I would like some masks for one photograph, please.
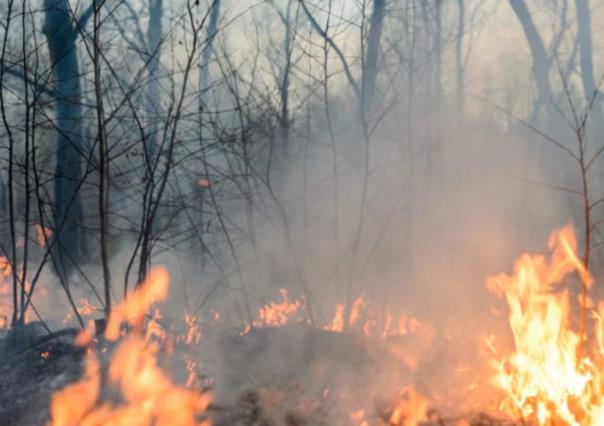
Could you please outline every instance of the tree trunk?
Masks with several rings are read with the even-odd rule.
[[[81,119],[82,115],[80,77],[76,43],[78,32],[72,22],[68,0],[45,0],[45,22],[43,30],[47,39],[57,95],[56,102],[56,121],[57,135],[53,214],[54,218],[54,256],[58,273],[66,279],[82,256],[83,242],[81,220],[82,213],[81,202],[78,192],[82,177],[81,169],[83,140]]]
[[[598,94],[598,88],[595,80],[592,53],[593,55],[591,21],[591,15],[589,7],[588,0],[575,0],[577,20],[577,35],[580,53],[581,75],[584,93],[587,104],[591,102],[592,98]],[[601,119],[601,110],[600,99],[596,98],[593,105],[592,113],[594,114],[593,121],[597,121]]]
[[[367,46],[365,62],[364,79],[364,107],[367,111],[371,106],[375,93],[375,89],[378,71],[378,64],[381,38],[385,8],[385,0],[374,0],[373,5],[373,11],[370,20],[370,26],[367,41]]]
[[[282,145],[284,154],[287,155],[289,136],[289,97],[290,75],[291,69],[292,47],[291,14],[292,0],[288,0],[286,14],[284,22],[285,28],[284,45],[285,63],[283,71],[283,75],[281,80],[280,95],[280,124]]]
[[[442,16],[443,0],[436,0],[436,14],[435,18],[436,22],[435,47],[436,53],[435,86],[435,96],[437,104],[437,107],[440,107],[442,92],[442,58],[443,54],[442,41]]]
[[[218,19],[220,15],[221,0],[214,0],[211,5],[211,10],[207,30],[207,38],[201,53],[201,59],[199,77],[199,89],[201,93],[201,97],[203,100],[205,92],[208,88],[210,75],[209,70],[209,64],[213,50],[213,41],[217,31]]]
[[[149,0],[149,21],[147,33],[147,41],[148,53],[150,57],[148,64],[148,86],[146,108],[146,119],[148,126],[148,137],[147,144],[145,147],[147,157],[151,165],[157,153],[157,145],[158,123],[161,106],[158,74],[160,63],[161,53],[162,31],[163,0]]]
[[[463,114],[464,100],[463,87],[464,83],[464,79],[463,48],[463,41],[465,22],[465,9],[464,0],[457,0],[458,6],[458,23],[455,48],[456,68],[456,88],[458,107],[461,114]]]
[[[522,27],[526,39],[529,45],[532,57],[532,66],[533,76],[537,87],[538,95],[535,105],[533,116],[536,116],[541,108],[546,104],[552,100],[552,94],[551,87],[549,83],[549,73],[551,66],[551,62],[548,57],[545,49],[543,41],[534,23],[524,0],[508,0],[511,6]]]

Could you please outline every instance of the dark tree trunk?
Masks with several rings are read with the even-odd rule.
[[[147,33],[147,37],[148,53],[150,57],[148,64],[148,87],[146,107],[146,120],[148,124],[148,135],[147,146],[145,146],[147,157],[152,163],[157,153],[157,145],[158,123],[160,115],[160,101],[159,78],[158,74],[160,63],[161,53],[162,31],[163,0],[149,0],[149,21]]]
[[[284,22],[285,28],[284,48],[285,62],[280,90],[280,119],[281,139],[283,147],[283,152],[287,153],[289,138],[289,127],[290,123],[289,112],[289,95],[290,79],[292,52],[291,10],[292,0],[288,0],[286,14]]]
[[[45,17],[44,32],[47,38],[54,79],[56,98],[56,121],[57,135],[53,214],[54,218],[54,255],[58,273],[66,279],[82,256],[83,242],[81,220],[81,202],[78,193],[82,177],[81,165],[83,156],[81,91],[80,84],[80,74],[76,43],[78,32],[74,25],[68,0],[45,0]]]
[[[378,71],[378,66],[381,38],[385,8],[385,0],[374,0],[373,5],[373,11],[370,20],[370,26],[367,41],[367,49],[365,61],[364,80],[364,105],[365,109],[369,109],[373,101],[375,90]]]
[[[199,88],[202,98],[209,85],[209,79],[210,75],[209,70],[209,64],[213,50],[213,41],[217,31],[218,19],[220,15],[221,0],[214,0],[211,5],[211,10],[207,30],[207,39],[201,53],[201,58],[199,80]]]

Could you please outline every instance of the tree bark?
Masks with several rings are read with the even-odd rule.
[[[435,19],[436,23],[435,48],[436,52],[435,89],[436,101],[438,106],[440,106],[442,93],[442,58],[443,54],[442,41],[442,16],[443,0],[436,0],[436,14]]]
[[[283,71],[283,75],[281,80],[280,95],[280,119],[281,139],[283,147],[283,152],[287,154],[289,138],[289,126],[290,122],[289,113],[289,95],[290,79],[292,52],[291,10],[293,0],[288,0],[286,14],[284,21],[285,28],[284,45],[285,63]]]
[[[217,30],[218,19],[220,15],[221,0],[214,0],[210,6],[211,10],[207,30],[207,39],[204,45],[201,53],[201,57],[199,77],[199,89],[201,92],[201,98],[203,99],[205,91],[208,90],[210,73],[209,72],[209,64],[213,50],[213,43]]]
[[[552,94],[551,87],[549,83],[549,73],[551,66],[551,62],[547,55],[543,41],[534,23],[524,0],[508,0],[515,14],[521,25],[532,55],[532,71],[538,93],[538,97],[536,101],[536,114],[541,108],[541,107],[552,100]]]
[[[599,95],[599,90],[596,83],[594,75],[594,69],[592,56],[593,52],[591,22],[591,15],[588,0],[575,0],[577,20],[577,35],[579,47],[581,70],[581,77],[583,86],[584,96],[588,105],[595,96]],[[601,103],[599,97],[594,100],[593,107],[593,111],[595,120],[601,119]]]
[[[77,28],[73,24],[68,0],[45,0],[45,22],[43,30],[47,39],[56,90],[56,121],[57,135],[53,214],[54,218],[54,255],[58,273],[67,278],[82,256],[83,243],[81,219],[82,213],[81,202],[78,192],[82,177],[81,167],[83,142],[81,121],[82,115],[80,77],[76,41],[78,34]]]
[[[464,99],[463,93],[464,77],[464,68],[462,50],[463,52],[463,41],[465,22],[465,9],[464,0],[457,0],[458,6],[458,25],[457,29],[455,50],[456,68],[456,89],[458,105],[460,111],[463,115]]]
[[[154,160],[157,150],[158,118],[160,114],[161,105],[160,101],[159,78],[158,73],[160,64],[162,35],[163,0],[149,0],[149,21],[147,33],[147,42],[148,52],[150,59],[147,66],[148,74],[147,103],[146,101],[146,120],[148,127],[148,137],[146,147],[145,145],[146,153],[150,165]]]
[[[373,11],[370,20],[369,34],[368,33],[364,75],[364,106],[365,110],[370,108],[374,99],[376,83],[378,71],[378,66],[381,38],[383,26],[383,21],[385,13],[385,0],[373,0]]]

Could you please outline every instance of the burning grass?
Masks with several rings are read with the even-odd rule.
[[[514,348],[506,351],[498,348],[496,336],[490,335],[484,345],[490,352],[492,374],[448,355],[429,360],[429,349],[436,353],[439,341],[454,347],[461,342],[448,341],[428,323],[403,314],[379,313],[364,296],[357,297],[348,310],[337,304],[331,319],[322,325],[309,322],[304,298],[292,297],[283,288],[280,300],[260,306],[256,318],[229,336],[202,327],[203,321],[194,314],[184,315],[182,333],[168,331],[156,305],[168,297],[168,273],[162,268],[155,268],[146,280],[113,310],[102,335],[88,330],[78,336],[79,353],[85,350],[82,377],[52,395],[49,426],[92,425],[314,425],[347,424],[355,426],[406,426],[431,425],[480,426],[521,424],[587,426],[604,425],[604,302],[576,300],[569,287],[575,276],[587,288],[594,282],[578,255],[574,229],[566,227],[552,234],[549,244],[552,256],[526,254],[519,258],[511,275],[502,274],[488,279],[488,288],[507,303]],[[485,392],[490,375],[490,390],[497,390],[500,403],[495,411],[480,401],[473,405],[476,413],[484,409],[490,413],[458,416],[450,411],[439,411],[446,400],[468,399]],[[161,368],[160,357],[173,355],[175,346],[217,346],[212,361],[212,351],[190,352],[186,359],[187,380],[175,381]],[[62,360],[61,351],[35,342],[24,350],[42,366]],[[204,356],[216,373],[212,397],[198,369]],[[582,338],[575,307],[589,312],[589,327]],[[463,379],[447,390],[446,376],[459,374]],[[51,384],[49,390],[65,384],[65,377]],[[428,382],[441,380],[440,392]],[[220,313],[212,313],[214,324],[218,324]],[[87,313],[95,312],[89,305],[82,304]]]
[[[109,348],[108,368],[105,372],[97,354],[90,347],[85,360],[85,371],[82,378],[54,395],[51,404],[51,421],[48,426],[94,425],[183,425],[209,425],[204,418],[211,399],[207,392],[198,392],[175,385],[158,365],[155,352],[146,343],[144,337],[144,317],[154,302],[166,300],[168,291],[168,274],[162,267],[152,270],[147,280],[133,292],[111,314],[104,335],[107,345],[100,342],[97,346],[102,355]],[[87,344],[93,339],[89,331],[78,339],[83,344]],[[108,390],[103,387],[103,381],[107,382]],[[109,390],[115,391],[112,396]]]
[[[488,287],[498,295],[505,298],[509,307],[509,320],[515,344],[515,351],[493,361],[497,373],[493,382],[506,393],[499,409],[514,418],[531,421],[540,425],[574,425],[598,426],[604,424],[604,332],[602,320],[604,304],[600,303],[596,308],[589,300],[587,307],[593,320],[593,334],[596,338],[591,346],[584,344],[580,330],[573,326],[572,296],[569,290],[562,287],[565,278],[574,271],[588,288],[593,280],[576,253],[576,239],[572,227],[568,226],[552,234],[549,243],[552,254],[550,259],[536,255],[523,255],[516,263],[513,275],[499,275],[488,280]]]

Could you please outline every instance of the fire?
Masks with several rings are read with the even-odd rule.
[[[37,241],[39,246],[41,247],[45,247],[46,245],[46,241],[51,238],[53,233],[51,229],[47,227],[43,227],[43,226],[39,224],[35,224],[34,227],[37,237]]]
[[[415,391],[414,387],[408,387],[402,391],[397,404],[389,420],[390,425],[397,426],[416,426],[421,422],[428,420],[427,416],[428,400],[424,397]]]
[[[0,256],[0,329],[8,328],[9,324],[9,318],[11,311],[11,286],[8,280],[12,272],[12,267],[6,256]]]
[[[209,425],[208,420],[201,420],[210,402],[210,396],[206,393],[200,393],[175,385],[157,364],[156,354],[145,341],[143,330],[144,317],[155,302],[166,300],[169,281],[167,271],[162,268],[155,268],[144,283],[133,292],[111,313],[104,337],[111,342],[121,340],[111,356],[107,372],[107,384],[120,392],[122,404],[102,401],[101,384],[103,375],[101,364],[96,354],[90,348],[85,360],[85,373],[82,379],[52,396],[50,426],[91,425]],[[124,324],[133,331],[123,336],[122,328]]]
[[[290,299],[287,289],[278,289],[282,300],[279,302],[272,302],[263,306],[258,309],[258,313],[256,317],[253,321],[252,325],[245,323],[241,335],[248,333],[252,327],[280,327],[292,322],[303,322],[307,321],[306,314],[306,305],[303,298],[298,298]]]
[[[9,315],[12,311],[12,304],[11,300],[12,294],[12,281],[13,267],[7,256],[0,256],[0,329],[7,328],[9,327]],[[47,296],[47,289],[38,287],[35,292],[35,296],[42,300]],[[24,318],[25,323],[28,323],[32,321],[33,317],[31,310],[28,310]],[[31,288],[31,284],[29,280],[25,280],[24,286],[26,292],[29,292]],[[22,277],[23,276],[22,272],[17,269],[17,276]]]
[[[273,302],[260,308],[258,312],[258,317],[254,324],[256,326],[280,326],[284,325],[297,315],[302,315],[304,310],[304,301],[301,299],[296,299],[290,300],[286,289],[278,289],[282,299],[282,302]]]
[[[384,320],[380,321],[379,316],[371,308],[370,304],[366,302],[364,296],[362,295],[352,302],[350,312],[348,318],[348,324],[352,331],[358,331],[367,336],[371,336],[385,338],[398,336],[402,336],[419,331],[422,325],[416,318],[402,314],[397,318],[387,311]],[[337,304],[332,321],[323,327],[326,330],[334,332],[342,332],[344,329],[345,317],[345,309],[343,304]]]
[[[146,328],[144,336],[144,341],[146,345],[151,351],[155,353],[166,346],[165,344],[167,339],[166,337],[166,333],[160,323],[161,318],[162,320],[161,312],[159,309],[155,309],[153,314],[146,325]]]
[[[344,305],[340,304],[337,304],[333,319],[331,323],[325,327],[326,330],[331,331],[338,332],[342,332],[344,328]]]
[[[369,417],[365,409],[354,410],[350,414],[350,418],[354,426],[384,425],[387,418],[389,426],[417,426],[429,420],[428,415],[428,399],[417,392],[413,386],[407,386],[400,391],[395,404],[391,409],[391,413],[387,416],[373,419]]]
[[[9,315],[11,308],[11,304],[10,297],[11,291],[8,282],[0,277],[0,329],[8,328],[9,324]]]
[[[509,320],[515,344],[515,352],[495,361],[496,375],[493,382],[506,393],[500,409],[514,418],[534,422],[540,425],[585,425],[596,426],[604,424],[604,354],[602,342],[603,328],[599,320],[604,312],[601,308],[593,313],[597,343],[583,349],[580,332],[574,329],[571,311],[571,296],[569,290],[561,288],[564,278],[575,271],[586,287],[592,286],[592,279],[576,253],[577,244],[573,228],[568,226],[552,234],[549,243],[552,254],[549,260],[543,256],[525,254],[516,263],[513,275],[499,275],[488,280],[488,288],[501,297],[505,297],[509,308]]]
[[[84,318],[88,317],[94,313],[100,310],[93,306],[89,300],[85,299],[80,299],[79,305],[77,308],[79,315]],[[72,311],[68,311],[61,322],[63,326],[71,322],[74,318]],[[45,290],[44,288],[41,290]]]
[[[350,416],[350,417],[354,424],[360,426],[369,426],[369,424],[365,417],[365,412],[363,409],[359,409],[361,410],[353,411]]]
[[[71,385],[52,397],[51,409],[52,421],[49,425],[56,426],[63,426],[76,425],[80,421],[84,422],[88,412],[92,409],[100,394],[101,378],[99,373],[100,367],[99,361],[95,354],[89,353],[86,359],[84,376],[78,382]]]
[[[349,332],[357,332],[369,336],[384,338],[402,336],[420,331],[424,325],[415,318],[402,314],[398,318],[388,312],[382,321],[380,317],[365,299],[363,294],[352,302],[348,318]],[[281,301],[269,303],[259,308],[257,315],[252,324],[244,323],[241,335],[247,334],[254,327],[279,327],[293,323],[308,323],[306,304],[304,298],[290,298],[287,289],[279,289]],[[326,331],[337,332],[343,332],[345,327],[345,306],[341,304],[336,304],[332,320],[327,324],[319,327]],[[190,319],[186,317],[186,323],[190,329]]]
[[[190,345],[197,344],[201,342],[203,336],[200,323],[196,315],[189,314],[185,314],[184,318],[184,322],[186,327],[185,333],[177,336],[177,342],[182,342],[186,345]]]
[[[211,184],[208,178],[201,178],[196,181],[197,185],[198,185],[203,188],[209,188]]]
[[[124,300],[110,315],[105,334],[108,340],[113,341],[117,340],[120,334],[120,328],[123,323],[127,323],[136,328],[140,328],[145,315],[151,307],[157,301],[162,301],[166,300],[168,293],[169,281],[168,272],[163,268],[155,268],[150,272],[149,276],[145,282],[133,292],[124,299]]]

